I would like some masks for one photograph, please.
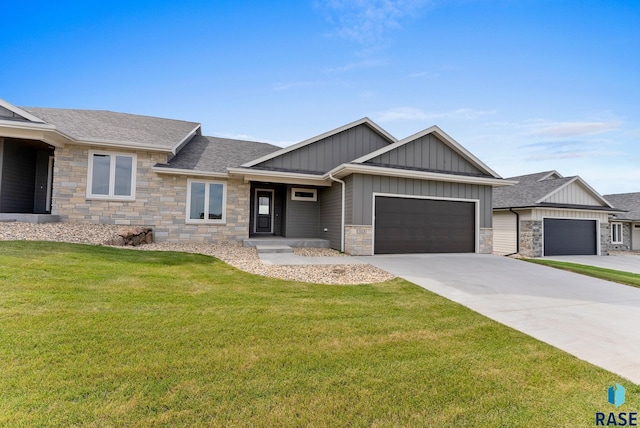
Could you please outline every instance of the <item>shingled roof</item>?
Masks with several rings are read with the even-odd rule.
[[[616,219],[625,220],[640,221],[640,192],[633,193],[611,194],[603,196],[617,208],[627,211],[623,213],[619,213],[615,215]]]
[[[196,136],[175,156],[166,164],[159,164],[155,167],[198,171],[226,173],[228,167],[235,167],[281,149],[280,147],[265,143],[205,136]]]
[[[20,107],[24,110],[51,125],[55,126],[57,130],[78,141],[101,143],[119,143],[123,145],[140,146],[146,146],[166,151],[174,150],[199,127],[200,123],[177,120],[100,110],[90,110],[47,108]]]
[[[602,197],[577,176],[567,177],[563,177],[555,171],[546,171],[537,173],[506,178],[509,180],[517,181],[519,183],[513,186],[494,188],[492,201],[494,209],[499,209],[532,207],[568,207],[580,209],[598,209],[611,210],[607,205],[605,200],[602,205],[595,205],[581,206],[569,204],[563,204],[544,202],[543,199],[550,194],[573,181],[577,181],[583,184],[583,187],[589,188],[593,194],[598,199],[602,199]]]

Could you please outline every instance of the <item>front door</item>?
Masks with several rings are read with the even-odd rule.
[[[274,190],[256,190],[255,227],[255,233],[273,233],[273,202]]]

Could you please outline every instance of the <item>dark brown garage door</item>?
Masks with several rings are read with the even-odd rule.
[[[544,220],[544,255],[548,256],[563,255],[597,255],[596,220],[590,220],[556,219],[548,218]]]
[[[475,203],[469,202],[387,197],[377,196],[375,203],[375,232],[374,253],[379,254],[418,253],[458,253],[475,252]]]

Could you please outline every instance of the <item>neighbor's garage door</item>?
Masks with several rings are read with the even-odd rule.
[[[565,255],[597,255],[597,221],[590,220],[556,219],[548,218],[543,222],[544,232],[544,256]]]
[[[374,253],[379,254],[410,253],[456,253],[475,252],[475,203],[471,202],[419,199],[377,196],[375,202],[375,210]]]

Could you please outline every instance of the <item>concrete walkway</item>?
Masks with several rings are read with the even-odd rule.
[[[584,256],[554,256],[544,257],[544,259],[561,261],[593,266],[640,274],[640,256],[636,255],[597,256],[592,256],[586,255]]]
[[[470,308],[486,316],[552,345],[591,363],[618,374],[640,385],[640,289],[499,256],[472,254],[421,254],[359,257],[360,259]]]

